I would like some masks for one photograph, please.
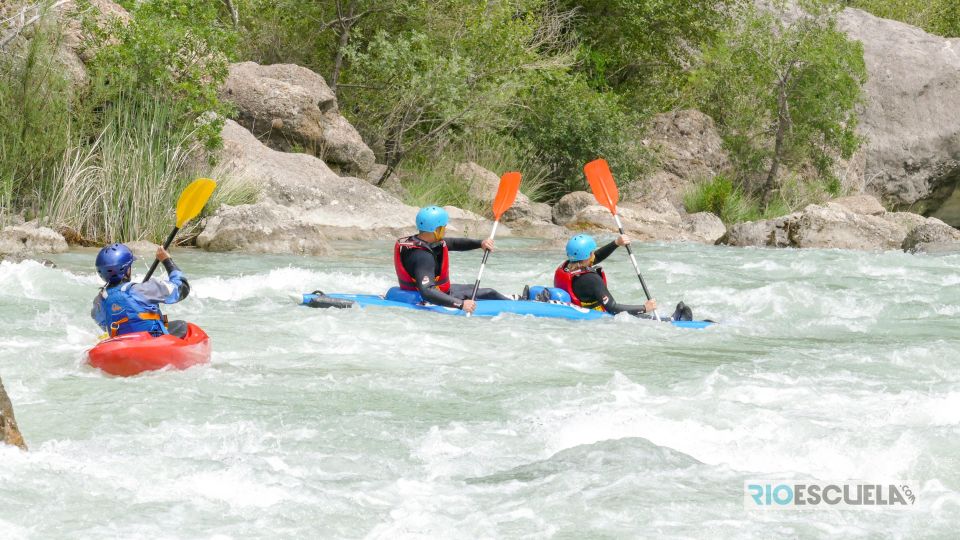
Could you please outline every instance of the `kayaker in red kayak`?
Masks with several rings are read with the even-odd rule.
[[[597,265],[611,255],[618,247],[630,244],[630,238],[623,234],[612,242],[598,249],[596,241],[590,235],[580,234],[571,238],[566,245],[567,259],[558,266],[554,275],[554,287],[562,289],[569,294],[574,304],[587,308],[617,314],[623,312],[649,319],[649,314],[656,310],[657,305],[654,299],[646,301],[644,305],[631,305],[618,303],[608,289],[606,276],[602,269]],[[682,301],[677,307],[672,320],[692,321],[692,311]]]
[[[432,304],[461,309],[471,314],[476,308],[476,302],[470,300],[473,290],[473,285],[461,284],[452,284],[449,275],[449,251],[466,251],[478,249],[494,250],[494,243],[492,239],[476,240],[465,238],[445,238],[445,232],[449,219],[448,213],[442,208],[435,206],[421,208],[416,217],[418,234],[397,240],[394,250],[394,262],[400,289],[419,291],[423,299]],[[494,289],[483,288],[478,290],[477,299],[492,300],[511,300]]]
[[[182,272],[175,264],[166,250],[161,247],[157,250],[156,257],[163,265],[168,275],[167,279],[153,278],[144,283],[131,283],[132,265],[136,258],[126,245],[116,243],[102,249],[96,259],[96,267],[100,276],[106,283],[94,300],[91,315],[98,325],[112,337],[137,332],[147,332],[155,336],[170,334],[182,338],[187,334],[187,322],[178,320],[167,322],[158,304],[174,304],[186,298],[190,290],[189,284]]]

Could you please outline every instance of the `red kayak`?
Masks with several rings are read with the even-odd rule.
[[[182,370],[198,364],[209,363],[211,349],[208,335],[198,326],[188,322],[188,331],[183,339],[170,335],[154,337],[147,332],[137,332],[103,340],[87,352],[87,363],[115,376],[132,376],[146,371],[157,370],[169,367]]]

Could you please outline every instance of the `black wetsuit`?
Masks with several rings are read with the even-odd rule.
[[[471,298],[473,285],[451,283],[449,294],[442,292],[436,285],[435,277],[439,274],[443,264],[443,250],[439,243],[431,246],[430,251],[419,249],[410,249],[404,250],[401,256],[401,262],[405,270],[412,276],[423,299],[432,304],[448,307],[462,308],[462,300]],[[481,241],[464,238],[446,238],[445,240],[449,251],[469,251],[481,248]],[[492,289],[482,287],[478,292],[476,299],[493,300],[508,300],[509,298]]]
[[[572,284],[574,293],[584,305],[602,305],[606,311],[612,314],[627,312],[633,315],[646,317],[646,311],[643,305],[631,305],[617,303],[598,272],[592,272],[573,277]],[[614,241],[596,250],[594,264],[598,264],[610,256],[618,247]]]

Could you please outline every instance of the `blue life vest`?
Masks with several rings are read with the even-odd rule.
[[[101,294],[101,308],[106,317],[107,325],[110,337],[138,332],[148,332],[155,336],[168,334],[164,318],[157,304],[140,301],[128,291],[132,284],[128,282],[122,285],[105,289],[106,296]]]

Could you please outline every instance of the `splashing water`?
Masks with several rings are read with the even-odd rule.
[[[645,278],[666,312],[680,299],[721,324],[699,332],[628,318],[582,322],[511,316],[470,319],[390,309],[313,310],[296,305],[301,292],[381,292],[393,284],[389,244],[341,244],[334,256],[321,258],[173,253],[193,285],[189,300],[166,309],[171,318],[188,318],[208,331],[215,349],[211,364],[181,372],[162,371],[127,379],[111,378],[83,364],[83,353],[99,336],[88,312],[99,282],[92,268],[94,251],[76,251],[56,257],[57,270],[31,262],[0,264],[0,371],[31,451],[0,447],[0,538],[229,538],[703,537],[838,536],[953,537],[960,526],[960,322],[960,257],[818,251],[779,251],[654,244],[637,248]],[[743,483],[745,479],[916,481],[917,507],[909,510],[764,512],[744,508]],[[511,239],[492,258],[483,284],[514,294],[525,284],[547,284],[560,253]],[[625,254],[617,254],[605,265],[620,301],[640,301],[642,294]],[[480,254],[454,254],[453,269],[458,282],[473,282]]]

